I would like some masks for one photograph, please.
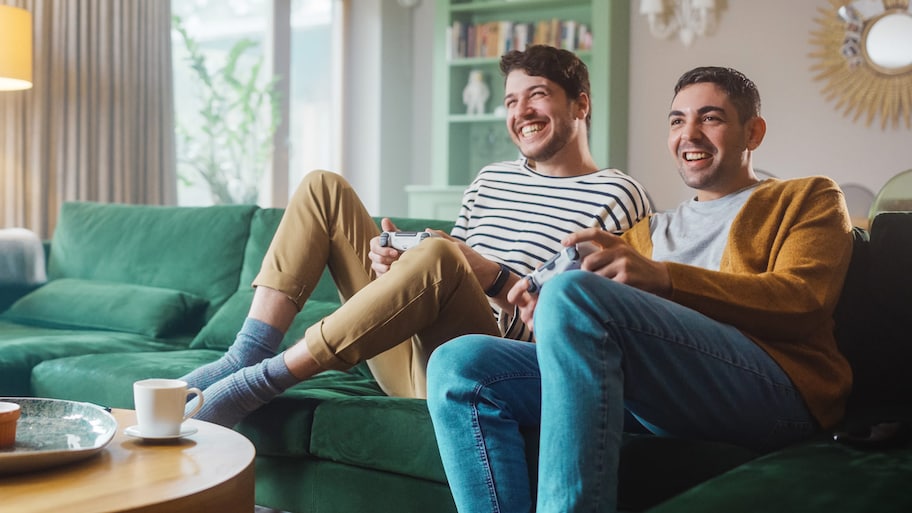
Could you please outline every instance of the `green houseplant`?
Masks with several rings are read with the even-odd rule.
[[[199,107],[195,112],[176,112],[176,126],[178,161],[178,176],[186,183],[191,184],[200,179],[208,186],[213,204],[256,204],[258,194],[258,183],[269,162],[273,147],[273,137],[280,119],[279,100],[275,85],[277,77],[266,80],[260,78],[263,60],[261,55],[254,58],[252,66],[242,66],[242,58],[258,45],[250,39],[241,39],[231,46],[222,65],[212,71],[198,42],[188,33],[179,16],[172,16],[172,22],[187,52],[186,60],[191,69]]]

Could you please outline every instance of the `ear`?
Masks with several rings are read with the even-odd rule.
[[[575,101],[576,107],[576,115],[577,119],[585,120],[589,114],[591,110],[590,98],[587,93],[581,92]]]
[[[748,121],[746,126],[747,130],[747,149],[750,151],[754,151],[761,144],[766,132],[766,124],[765,119],[759,116],[756,116]]]

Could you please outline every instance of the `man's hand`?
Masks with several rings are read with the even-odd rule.
[[[520,318],[529,329],[534,332],[533,321],[533,316],[535,308],[537,304],[538,294],[532,294],[527,291],[530,284],[528,279],[522,278],[509,290],[507,297],[508,302],[519,308]]]
[[[562,242],[565,247],[587,241],[593,243],[598,249],[585,257],[581,263],[581,269],[640,289],[667,298],[671,292],[671,281],[667,266],[663,263],[648,259],[635,250],[620,237],[598,228],[588,228],[568,235]],[[529,280],[522,279],[509,290],[507,300],[519,309],[522,321],[533,331],[533,316],[538,296],[528,292]]]
[[[569,235],[561,242],[567,246],[585,241],[591,241],[601,249],[585,257],[580,265],[582,269],[663,297],[668,297],[671,292],[671,280],[666,264],[647,258],[634,249],[618,236],[597,228],[588,228]]]
[[[380,237],[378,236],[371,239],[369,257],[371,261],[371,267],[378,277],[385,273],[389,270],[390,265],[398,259],[400,255],[399,251],[394,248],[381,246],[379,241]],[[382,218],[381,223],[382,231],[392,232],[399,231],[389,218]]]

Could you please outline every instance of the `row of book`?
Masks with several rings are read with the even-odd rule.
[[[466,23],[456,19],[448,29],[447,37],[448,45],[447,52],[449,60],[477,57],[498,57],[511,50],[524,50],[528,45],[543,44],[562,48],[572,51],[589,50],[592,46],[592,35],[587,24],[581,23],[571,20],[562,20],[554,18],[531,23],[523,23],[507,21],[497,21],[478,23]]]

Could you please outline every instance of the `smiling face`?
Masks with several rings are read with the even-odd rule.
[[[585,128],[585,117],[588,112],[587,98],[584,93],[576,100],[568,99],[564,90],[561,86],[544,77],[529,75],[521,70],[515,70],[510,72],[505,81],[505,95],[504,104],[507,109],[507,128],[513,142],[524,156],[536,162],[546,163],[560,157],[563,151],[579,151],[578,146],[570,143],[586,137]]]
[[[704,201],[719,198],[757,182],[751,163],[751,153],[760,143],[765,133],[765,123],[761,117],[755,116],[745,121],[741,120],[735,107],[725,92],[712,82],[702,82],[689,85],[680,90],[673,100],[669,120],[668,147],[677,164],[680,175],[687,186],[697,190],[697,200]]]

